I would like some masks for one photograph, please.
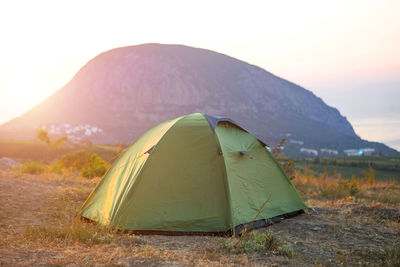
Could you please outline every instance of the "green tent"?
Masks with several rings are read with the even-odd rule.
[[[195,113],[177,118],[161,123],[138,138],[116,161],[85,202],[80,212],[82,217],[116,229],[143,231],[198,233],[222,232],[233,231],[237,233],[243,230],[243,227],[258,227],[281,219],[286,215],[302,212],[306,207],[287,175],[262,142],[228,118]]]

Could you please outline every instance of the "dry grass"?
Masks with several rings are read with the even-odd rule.
[[[64,225],[60,224],[59,226],[54,225],[28,226],[25,231],[24,235],[27,240],[38,242],[49,243],[61,245],[69,245],[73,244],[77,242],[90,246],[96,244],[107,243],[111,243],[113,240],[113,235],[107,231],[95,226],[88,224],[84,224],[78,219],[74,219],[70,224]]]
[[[153,266],[164,265],[198,265],[202,266],[219,265],[313,265],[318,264],[329,265],[342,264],[349,265],[370,264],[391,266],[398,263],[399,251],[391,248],[400,243],[399,210],[398,198],[400,189],[398,184],[375,182],[371,185],[366,181],[343,181],[333,177],[320,177],[310,173],[296,173],[293,181],[298,189],[309,205],[316,207],[314,212],[287,220],[271,227],[248,232],[243,238],[196,236],[144,236],[119,233],[95,224],[87,223],[76,218],[80,207],[99,179],[90,180],[73,173],[59,175],[53,172],[46,172],[39,175],[22,174],[16,171],[0,172],[0,194],[3,204],[0,208],[0,265],[62,265],[75,264],[80,266],[93,265]]]
[[[295,171],[293,182],[297,189],[305,199],[312,200],[338,200],[342,199],[353,200],[366,203],[367,204],[375,204],[379,203],[398,207],[400,203],[400,184],[395,181],[375,181],[372,179],[358,179],[354,177],[351,179],[341,179],[341,176],[336,175],[329,177],[326,173],[320,174],[316,174],[306,169],[303,171]]]

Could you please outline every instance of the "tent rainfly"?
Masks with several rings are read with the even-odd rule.
[[[162,123],[148,131],[135,141],[115,162],[85,202],[79,214],[83,217],[114,229],[173,234],[233,233],[237,235],[246,227],[255,228],[279,221],[288,216],[299,214],[307,208],[290,180],[272,154],[265,148],[265,144],[231,120],[227,118],[194,113],[173,119]]]

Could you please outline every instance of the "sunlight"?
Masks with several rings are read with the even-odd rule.
[[[0,124],[21,114],[37,104],[69,82],[73,75],[93,57],[112,48],[154,42],[185,45],[213,50],[256,65],[274,74],[305,87],[321,97],[327,91],[352,91],[351,86],[343,87],[340,82],[354,83],[373,82],[377,79],[388,78],[398,80],[400,67],[400,37],[398,33],[400,22],[397,15],[400,10],[400,1],[371,1],[366,4],[364,0],[325,2],[315,0],[299,1],[250,1],[246,2],[226,1],[204,1],[197,3],[175,0],[167,1],[115,1],[111,4],[103,1],[69,1],[59,2],[42,0],[38,1],[4,1],[0,3],[0,27],[2,34],[0,54]],[[336,100],[328,105],[339,107],[344,101]],[[351,113],[343,115],[351,117]]]

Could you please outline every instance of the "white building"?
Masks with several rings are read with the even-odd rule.
[[[347,156],[360,156],[362,153],[363,152],[359,152],[361,151],[357,149],[347,149],[343,151]]]
[[[334,155],[338,155],[338,151],[336,150],[324,148],[320,149],[321,154],[322,153],[325,153]]]
[[[342,151],[348,156],[354,156],[369,155],[373,154],[375,151],[375,149],[373,148],[364,148],[360,149],[349,149]]]
[[[292,139],[288,142],[294,144],[303,145],[304,142],[303,141],[295,140]]]
[[[318,151],[314,149],[302,148],[301,147],[300,152],[310,154],[316,156],[318,156]]]
[[[373,148],[363,148],[359,150],[362,152],[362,155],[370,155],[374,153],[375,151],[375,149]]]

